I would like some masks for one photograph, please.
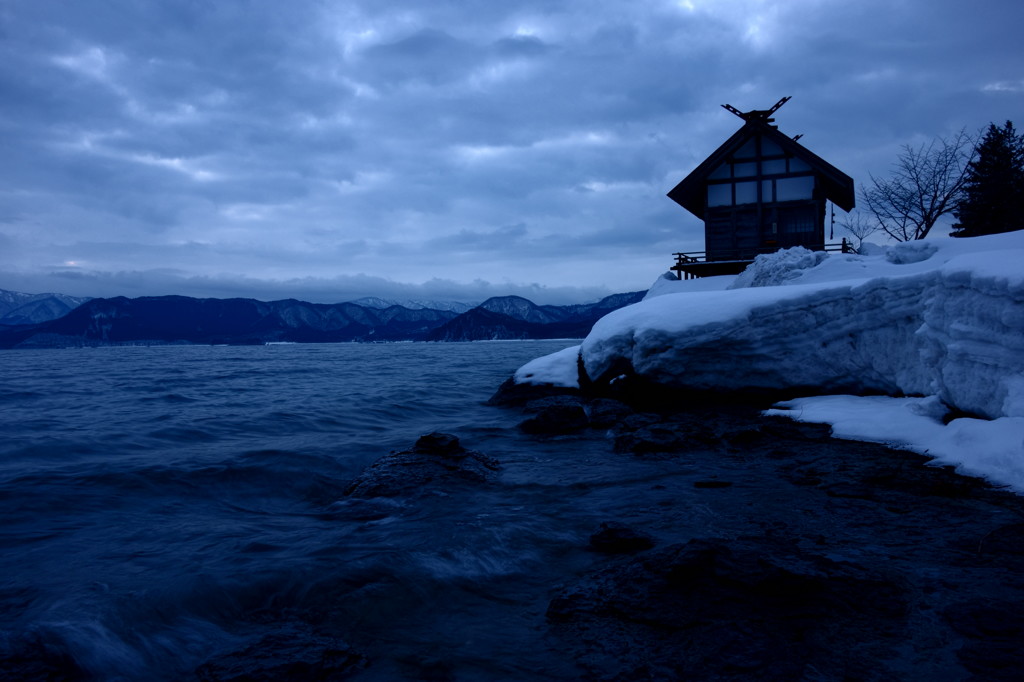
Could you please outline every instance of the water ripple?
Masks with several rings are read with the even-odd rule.
[[[538,570],[543,562],[526,546],[555,531],[544,521],[524,521],[521,503],[485,520],[479,506],[452,512],[438,496],[412,500],[346,500],[343,489],[362,468],[387,452],[407,448],[422,433],[444,429],[499,449],[516,416],[481,405],[499,384],[526,360],[571,345],[560,341],[496,344],[295,345],[272,347],[137,347],[0,352],[5,384],[0,390],[0,572],[0,673],[10,661],[23,661],[22,677],[170,680],[188,678],[199,662],[296,619],[357,633],[366,625],[382,643],[390,637],[430,640],[429,629],[390,635],[387,626],[414,607],[473,600],[473,585]],[[512,495],[558,495],[524,485],[505,488]]]

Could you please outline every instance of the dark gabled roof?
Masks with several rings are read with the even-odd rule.
[[[733,154],[749,139],[759,134],[775,142],[787,153],[806,162],[819,175],[826,199],[848,212],[855,206],[855,187],[851,178],[765,121],[750,119],[743,126],[668,193],[668,197],[698,217],[704,219],[706,204],[706,178]]]

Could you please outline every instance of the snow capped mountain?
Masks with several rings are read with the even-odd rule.
[[[510,317],[516,320],[535,323],[546,324],[563,321],[570,315],[562,306],[540,306],[522,297],[516,296],[492,297],[483,303],[478,308]]]
[[[74,297],[61,294],[48,293],[40,294],[28,294],[4,290],[0,290],[0,324],[15,325],[36,324],[59,318],[91,299],[85,297]]]
[[[551,305],[538,305],[522,297],[516,296],[494,297],[481,304],[480,308],[526,322],[545,324],[587,319],[595,319],[608,312],[636,302],[642,298],[645,292],[631,292],[611,295],[594,303],[557,306]]]
[[[563,306],[539,305],[519,296],[495,297],[447,322],[431,333],[428,339],[438,341],[457,341],[540,338],[580,338],[586,335],[595,322],[606,313],[621,307],[641,300],[645,292],[633,292],[609,296],[595,303]]]
[[[459,314],[453,310],[393,305],[385,299],[362,299],[364,303],[315,304],[291,299],[267,302],[250,299],[199,299],[181,296],[93,299],[59,316],[56,298],[41,298],[35,303],[41,311],[44,305],[53,305],[43,322],[0,328],[0,347],[39,347],[141,343],[197,343],[246,344],[288,341],[313,343],[322,342],[355,341],[363,342],[424,340],[457,341],[505,339],[581,338],[589,331],[595,320],[608,311],[609,300],[639,300],[643,292],[582,306],[539,306],[519,297],[491,299],[490,304],[505,314],[478,307]],[[23,299],[11,295],[12,304]],[[24,312],[29,303],[17,308]]]
[[[181,296],[93,299],[59,319],[36,325],[14,329],[0,337],[0,346],[23,347],[149,343],[254,344],[283,341],[302,342],[391,341],[420,339],[456,313],[426,309],[416,310],[394,307],[382,310],[346,303],[329,305],[290,300],[266,302],[253,299],[199,299]]]
[[[382,309],[397,306],[413,310],[427,309],[453,312],[459,314],[466,312],[476,306],[475,304],[453,301],[431,300],[406,300],[388,299],[377,297],[364,297],[349,302],[364,307]]]

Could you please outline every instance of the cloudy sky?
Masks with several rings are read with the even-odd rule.
[[[781,129],[862,183],[872,174],[886,175],[901,146],[1010,119],[1024,126],[1024,3],[1019,0],[585,0],[290,0],[286,2],[248,0],[3,0],[0,4],[0,288],[33,293],[51,291],[90,296],[175,294],[340,301],[366,296],[476,300],[511,293],[550,303],[590,301],[609,293],[645,288],[671,264],[673,251],[703,248],[702,225],[664,195],[743,123],[720,107],[767,108],[785,94],[794,97],[776,116]]]

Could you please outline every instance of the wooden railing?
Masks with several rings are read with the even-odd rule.
[[[715,261],[707,261],[707,251],[693,252],[677,252],[673,254],[676,259],[675,265],[670,269],[675,271],[682,278],[685,265],[712,262],[747,261],[752,260],[750,248],[742,250],[715,250]],[[852,243],[843,238],[841,242],[812,245],[801,245],[813,251],[819,251],[849,253],[855,253]],[[770,253],[780,250],[779,246],[765,246],[753,250],[755,255]]]

